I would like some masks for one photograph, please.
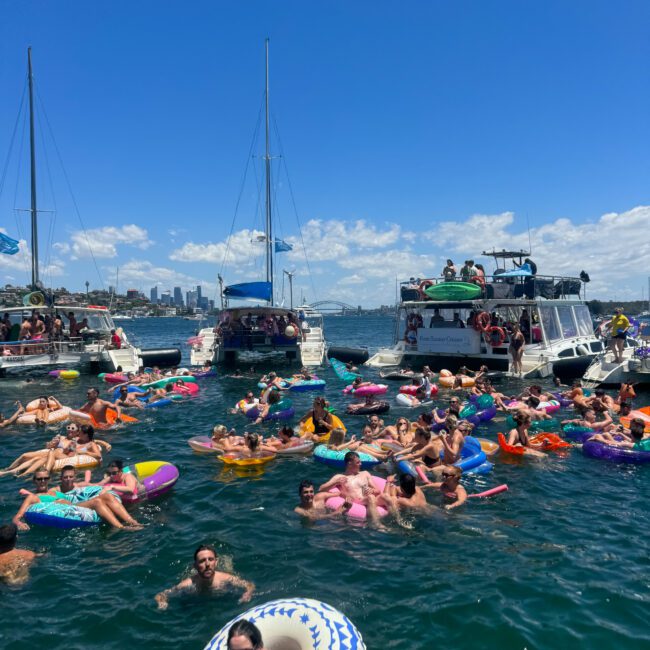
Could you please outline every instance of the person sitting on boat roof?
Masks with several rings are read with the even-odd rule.
[[[446,265],[443,269],[441,274],[445,282],[446,281],[454,281],[457,274],[457,270],[452,260],[448,258]]]
[[[440,313],[440,309],[438,308],[434,308],[434,312],[433,315],[430,320],[429,327],[430,328],[436,327],[440,325],[437,324],[444,322],[444,318]]]

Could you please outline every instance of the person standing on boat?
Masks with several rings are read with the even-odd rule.
[[[465,282],[472,282],[474,277],[477,275],[476,269],[474,267],[474,260],[466,260],[460,272],[462,281]]]
[[[522,360],[525,342],[525,338],[517,324],[513,324],[510,339],[509,351],[512,358],[512,372],[516,374],[522,374]]]
[[[630,326],[630,322],[624,314],[622,307],[615,308],[615,314],[610,321],[603,323],[602,327],[610,326],[610,336],[609,349],[614,353],[614,363],[623,363],[623,353],[625,342]]]
[[[446,265],[443,269],[441,274],[445,281],[454,281],[457,274],[457,270],[452,260],[448,258]]]

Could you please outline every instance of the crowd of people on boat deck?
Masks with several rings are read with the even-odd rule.
[[[12,321],[9,313],[5,312],[0,322],[0,348],[4,356],[44,353],[44,346],[37,345],[41,342],[46,343],[52,341],[71,341],[84,339],[91,330],[87,317],[78,321],[74,312],[70,311],[62,314],[57,311],[53,313],[41,313],[38,309],[33,309],[30,316],[24,316],[18,328]],[[122,346],[122,336],[115,330],[111,330],[110,347],[118,349]],[[16,345],[5,345],[10,342]]]
[[[302,310],[297,313],[290,311],[278,314],[261,314],[256,315],[251,312],[245,315],[233,317],[231,312],[226,311],[214,329],[215,334],[226,340],[236,337],[249,337],[254,333],[263,333],[268,336],[275,337],[282,336],[288,338],[295,338],[300,334],[303,339],[309,331],[309,325]]]

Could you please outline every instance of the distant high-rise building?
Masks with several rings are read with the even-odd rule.
[[[168,290],[161,293],[161,303],[168,306],[172,304],[171,292]]]
[[[109,292],[109,294],[115,294],[116,292],[115,287],[112,285],[110,285],[108,290]]]
[[[187,291],[186,294],[186,305],[188,309],[193,309],[197,307],[197,302],[196,291]]]
[[[183,300],[181,287],[174,287],[174,305],[178,307],[183,307]]]
[[[154,304],[158,304],[158,287],[152,287],[150,291],[150,302]]]
[[[202,297],[202,290],[201,285],[197,285],[196,288],[196,293],[197,303],[198,305],[201,301]]]
[[[208,298],[204,296],[197,300],[197,306],[201,309],[205,311],[209,311],[209,302]]]
[[[128,289],[126,293],[126,295],[127,299],[131,300],[139,298],[139,293],[137,289]]]

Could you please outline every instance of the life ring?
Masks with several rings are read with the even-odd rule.
[[[293,642],[291,647],[308,648],[321,648],[329,650],[367,650],[361,635],[351,622],[341,613],[328,604],[305,598],[289,598],[272,601],[255,607],[241,614],[226,624],[212,639],[203,650],[228,650],[228,633],[233,624],[240,619],[250,620],[259,628],[267,647],[276,642],[275,647],[280,647],[276,641]]]
[[[434,284],[431,280],[423,280],[420,284],[418,288],[419,293],[422,299],[425,300],[429,299],[429,298],[425,292],[427,288],[428,288]]]
[[[486,343],[492,347],[500,347],[504,343],[506,336],[504,329],[500,327],[496,326],[492,326],[484,330],[484,339]],[[498,335],[498,342],[495,343],[492,338],[492,335],[495,331]]]
[[[476,316],[474,323],[474,329],[478,331],[485,331],[490,328],[491,320],[491,316],[486,310]]]

